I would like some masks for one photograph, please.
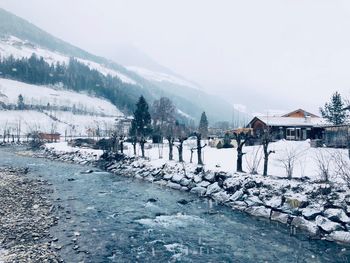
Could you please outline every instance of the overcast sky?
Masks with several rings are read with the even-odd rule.
[[[158,62],[183,76],[200,84],[205,90],[222,95],[233,103],[247,105],[250,111],[261,111],[267,109],[293,110],[300,107],[308,109],[317,113],[318,106],[324,103],[334,91],[338,90],[346,96],[350,95],[350,1],[324,0],[206,0],[121,0],[0,0],[0,6],[30,21],[45,30],[60,38],[94,53],[105,54],[103,47],[122,44],[135,46]]]

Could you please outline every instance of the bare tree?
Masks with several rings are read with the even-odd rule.
[[[16,130],[17,142],[20,143],[21,129],[21,119],[19,119],[16,124]]]
[[[264,166],[263,175],[266,176],[268,175],[268,166],[269,158],[270,154],[275,153],[275,151],[268,150],[268,148],[271,141],[272,143],[273,136],[272,132],[267,128],[263,133],[261,139],[261,141],[263,146],[264,158]]]
[[[318,149],[316,153],[314,158],[316,162],[319,174],[322,182],[329,182],[329,181],[331,174],[331,165],[333,161],[333,158],[330,158],[331,155],[330,154],[326,149]]]
[[[250,174],[254,175],[258,174],[258,169],[260,165],[262,158],[262,156],[261,147],[254,147],[251,153],[246,155],[245,156],[247,167]]]
[[[350,187],[350,162],[343,152],[340,150],[338,151],[336,151],[333,155],[333,159],[335,163],[336,169],[336,173],[334,174],[338,177],[342,178],[348,187],[349,189]]]
[[[176,127],[175,132],[177,140],[177,142],[176,146],[178,150],[179,162],[184,162],[183,157],[183,146],[184,142],[188,139],[188,131],[185,126],[178,123],[176,123]]]
[[[207,146],[207,144],[201,145],[201,133],[197,132],[196,131],[193,135],[196,137],[197,147],[194,149],[192,150],[197,150],[198,164],[199,165],[203,165],[202,154],[202,149]]]
[[[55,135],[57,132],[57,124],[56,122],[52,122],[51,125],[51,132],[50,130],[51,136],[51,142],[53,142],[55,140],[56,143],[56,139]]]
[[[173,148],[175,140],[175,123],[169,122],[167,125],[165,133],[165,136],[168,142],[169,150],[169,160],[173,160]]]
[[[168,123],[175,123],[175,115],[176,109],[173,103],[169,98],[165,97],[161,97],[159,100],[155,100],[153,104],[151,109],[151,113],[153,121],[153,125],[159,127],[161,133],[160,136],[164,136],[165,131],[166,133]]]
[[[3,129],[3,143],[7,142],[6,141],[6,139],[7,129],[8,121],[6,121],[6,122]]]
[[[277,160],[281,163],[285,170],[286,171],[287,179],[292,179],[295,165],[295,163],[300,157],[302,153],[302,151],[298,151],[297,148],[293,147],[286,147],[281,158],[280,158]]]
[[[243,156],[246,154],[244,153],[243,152],[243,148],[245,144],[249,138],[249,136],[247,133],[241,132],[235,132],[234,131],[233,136],[237,143],[237,172],[243,172],[242,162],[243,160]]]

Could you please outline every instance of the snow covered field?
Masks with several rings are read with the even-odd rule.
[[[51,87],[27,84],[22,82],[0,78],[0,102],[16,105],[20,94],[23,96],[25,105],[45,106],[49,103],[53,107],[58,106],[87,112],[92,115],[73,114],[71,111],[47,111],[41,112],[33,110],[0,110],[0,134],[3,134],[4,129],[10,130],[12,135],[20,123],[22,136],[34,130],[49,133],[53,131],[74,136],[87,136],[89,131],[98,129],[106,131],[114,128],[116,118],[124,116],[122,112],[111,103],[106,100],[79,93]]]
[[[85,110],[89,112],[93,112],[97,114],[101,114],[115,116],[121,116],[123,115],[120,110],[116,108],[113,104],[106,100],[75,92],[57,88],[37,85],[27,84],[22,82],[1,78],[0,79],[0,100],[6,104],[10,103],[15,105],[18,101],[18,97],[21,93],[24,98],[24,104],[41,105],[46,106],[49,102],[51,106],[60,106],[73,107],[74,104],[77,109]]]
[[[75,115],[70,112],[55,112],[53,115],[57,117],[59,121],[54,120],[42,112],[28,110],[22,111],[15,111],[17,110],[6,111],[0,110],[0,135],[2,135],[4,129],[9,130],[11,134],[16,134],[17,125],[21,124],[21,137],[33,131],[38,131],[46,133],[57,132],[64,136],[66,131],[68,136],[88,136],[88,130],[93,130],[99,128],[102,130],[107,130],[113,128],[115,123],[115,117],[107,117],[84,115]]]

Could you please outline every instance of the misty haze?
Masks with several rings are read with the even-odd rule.
[[[350,76],[350,2],[317,0],[304,1],[282,0],[221,1],[101,0],[52,1],[38,0],[0,0],[0,262],[350,262]]]

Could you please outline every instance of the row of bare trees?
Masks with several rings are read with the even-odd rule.
[[[205,133],[205,138],[207,135],[208,125],[205,113],[202,114],[202,121],[197,129],[185,125],[177,120],[177,109],[169,98],[163,97],[155,101],[150,109],[144,97],[141,96],[136,105],[136,109],[134,113],[133,119],[129,133],[129,137],[133,148],[134,155],[136,155],[137,144],[140,144],[141,156],[145,158],[145,144],[148,138],[152,138],[153,142],[158,145],[159,158],[163,158],[163,146],[165,140],[168,147],[168,160],[174,160],[174,148],[176,147],[178,154],[178,162],[184,162],[183,154],[185,141],[193,135],[196,139],[196,146],[191,147],[191,156],[190,160],[192,163],[192,156],[194,151],[197,151],[198,163],[199,165],[203,165],[202,154],[202,150],[207,144],[202,145],[202,133]]]

